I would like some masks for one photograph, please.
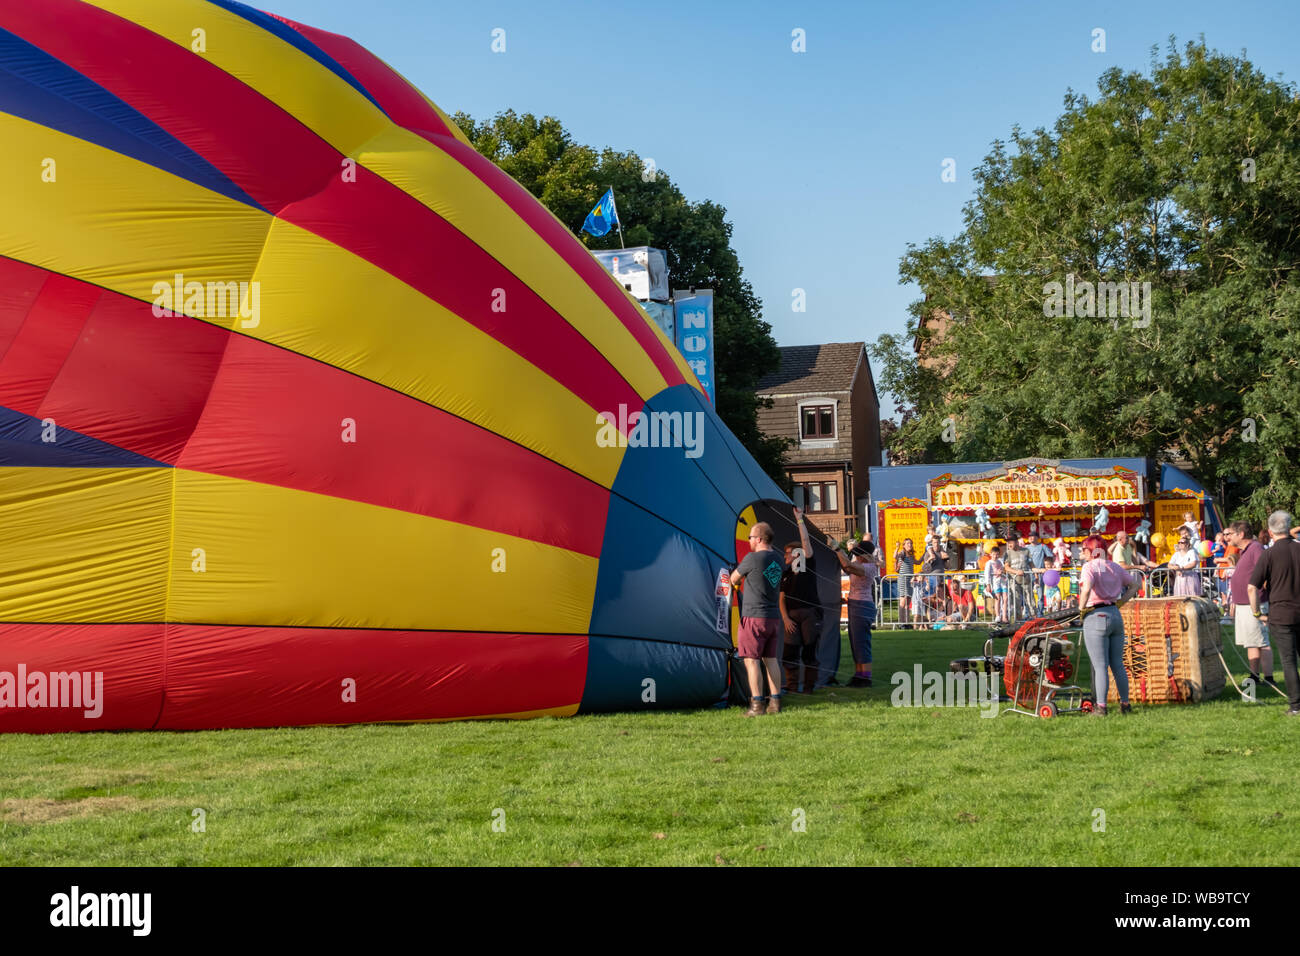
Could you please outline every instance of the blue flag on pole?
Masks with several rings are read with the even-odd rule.
[[[581,229],[594,236],[605,236],[617,222],[617,218],[612,187],[611,187],[588,215]]]

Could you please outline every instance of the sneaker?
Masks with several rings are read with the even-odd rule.
[[[1105,717],[1107,712],[1107,711],[1105,706],[1095,706],[1090,712],[1090,716],[1094,716]]]
[[[749,707],[744,716],[748,718],[759,716],[765,714],[764,699],[756,697],[751,699]]]
[[[781,697],[778,695],[769,698],[766,709],[766,714],[770,715],[775,714],[779,714],[781,710]]]
[[[1286,716],[1300,716],[1300,709],[1293,708],[1286,711]]]
[[[864,675],[856,674],[848,681],[848,686],[858,688],[871,686],[871,682],[870,678]]]
[[[1120,707],[1120,711],[1121,715],[1130,714],[1132,710],[1131,704],[1127,702],[1121,702]]]

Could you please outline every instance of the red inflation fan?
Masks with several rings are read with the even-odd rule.
[[[1076,646],[1071,638],[1080,635],[1079,626],[1067,627],[1070,621],[1036,618],[1022,624],[1010,639],[1004,661],[1003,674],[1005,687],[1011,701],[1010,712],[1049,718],[1065,712],[1087,712],[1093,707],[1083,688],[1068,684],[1076,670],[1069,656]]]

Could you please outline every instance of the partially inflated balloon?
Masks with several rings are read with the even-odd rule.
[[[1165,537],[1163,533],[1157,532],[1150,535],[1150,543],[1152,548],[1156,550],[1163,548],[1165,541]]]
[[[719,420],[682,356],[557,218],[473,148],[439,108],[355,42],[223,0],[44,0],[0,5],[0,577],[0,730],[187,728],[536,715],[709,704],[725,692],[733,626],[725,569],[735,562],[738,517],[766,498],[793,534],[788,501]]]

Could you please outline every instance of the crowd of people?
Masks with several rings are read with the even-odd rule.
[[[943,540],[939,535],[926,534],[924,554],[918,559],[911,539],[902,539],[892,558],[893,570],[897,579],[900,623],[920,623],[940,620],[953,623],[970,622],[977,616],[980,602],[997,624],[1035,612],[1059,610],[1073,605],[1068,574],[1062,571],[1070,565],[1070,555],[1060,538],[1055,547],[1048,546],[1032,531],[1023,545],[1016,531],[1010,531],[1005,545],[989,545],[972,567],[963,567],[957,545]]]
[[[1300,673],[1297,668],[1297,637],[1300,630],[1300,526],[1292,526],[1289,512],[1274,511],[1258,541],[1250,524],[1239,520],[1215,536],[1213,544],[1198,549],[1203,525],[1187,513],[1170,559],[1164,566],[1141,555],[1126,531],[1119,531],[1110,545],[1094,533],[1081,544],[1078,565],[1060,537],[1050,547],[1031,532],[1024,544],[1013,529],[1004,544],[986,549],[975,568],[962,568],[957,548],[937,534],[927,534],[919,559],[910,538],[899,543],[891,564],[898,583],[900,623],[971,621],[975,613],[974,579],[964,571],[977,571],[985,604],[997,624],[1073,607],[1083,610],[1083,644],[1092,664],[1095,715],[1105,716],[1110,672],[1114,678],[1122,714],[1129,711],[1129,689],[1122,659],[1124,631],[1118,608],[1143,590],[1145,572],[1168,570],[1174,595],[1202,596],[1201,558],[1213,560],[1219,605],[1234,625],[1235,641],[1246,650],[1251,680],[1276,686],[1269,625],[1284,669],[1290,715],[1300,715]],[[771,525],[758,522],[749,533],[750,551],[731,574],[732,586],[744,584],[738,646],[750,686],[751,702],[747,716],[780,713],[782,693],[814,693],[819,678],[818,651],[825,609],[817,588],[816,562],[802,511],[794,509],[799,538],[776,552]],[[849,581],[848,628],[855,669],[849,686],[871,686],[871,632],[877,616],[876,587],[887,570],[869,534],[845,552],[833,538],[829,543]]]
[[[1078,606],[1079,569],[1086,556],[1074,554],[1061,537],[1049,545],[1031,531],[1023,541],[1013,528],[1004,545],[990,543],[973,564],[962,566],[959,545],[928,532],[919,557],[910,538],[903,539],[895,548],[889,568],[895,576],[899,624],[960,623],[982,618],[997,624]],[[1241,549],[1234,545],[1230,531],[1218,532],[1212,541],[1201,545],[1203,524],[1186,512],[1172,554],[1166,562],[1157,562],[1142,554],[1130,535],[1121,529],[1107,547],[1107,556],[1126,570],[1158,573],[1150,577],[1150,595],[1205,596],[1216,600],[1226,621],[1234,614],[1229,585]],[[1300,536],[1300,526],[1290,536]],[[1268,541],[1266,530],[1260,539]]]

